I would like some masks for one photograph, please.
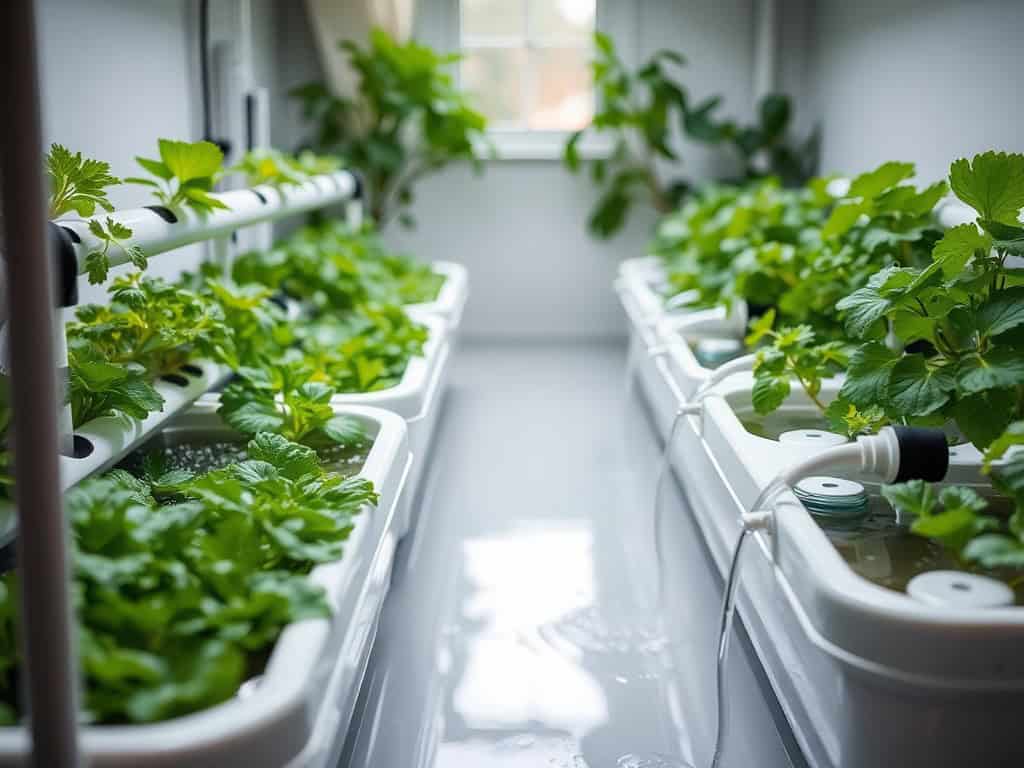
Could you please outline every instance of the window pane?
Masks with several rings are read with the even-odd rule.
[[[536,40],[554,40],[565,43],[589,43],[595,28],[596,0],[529,0],[530,37]]]
[[[522,0],[461,0],[461,34],[464,37],[480,36],[521,37],[525,34],[525,6]]]
[[[503,124],[522,124],[524,112],[522,101],[522,80],[525,61],[525,48],[478,48],[464,50],[461,68],[461,85],[471,96],[474,106],[498,127]]]
[[[594,101],[589,63],[589,50],[580,48],[542,48],[531,52],[533,84],[533,101],[528,118],[528,128],[540,130],[575,130],[585,127],[593,116]]]

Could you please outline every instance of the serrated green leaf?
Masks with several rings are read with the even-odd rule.
[[[929,515],[934,511],[938,503],[938,499],[931,485],[919,479],[915,479],[904,483],[892,485],[885,485],[881,486],[881,492],[885,499],[896,509],[907,514],[922,517]]]
[[[836,309],[843,314],[846,330],[852,338],[867,338],[870,334],[879,332],[880,322],[893,307],[891,300],[883,297],[876,288],[866,286],[855,291],[841,300],[836,305]]]
[[[952,164],[950,172],[950,185],[956,196],[979,212],[981,218],[1012,225],[1019,225],[1019,214],[1024,205],[1024,155],[998,152],[986,152],[973,157],[971,161],[961,158]]]
[[[851,356],[846,378],[840,390],[840,396],[859,408],[866,408],[886,402],[891,372],[901,357],[880,343],[869,343],[856,348]]]
[[[281,429],[285,423],[284,414],[279,411],[272,402],[251,401],[233,409],[224,409],[220,411],[222,417],[228,425],[244,434],[253,435],[262,432],[275,432]]]
[[[366,432],[362,424],[358,419],[348,416],[339,415],[332,418],[323,425],[322,430],[332,441],[341,445],[351,445],[363,442],[367,439]]]
[[[284,477],[294,480],[306,475],[317,473],[320,463],[314,450],[290,441],[280,435],[264,432],[256,435],[248,444],[248,452],[252,459],[266,462],[276,467]]]
[[[959,397],[952,408],[952,415],[959,429],[972,444],[983,450],[1002,433],[1013,418],[1012,409],[1015,403],[1015,394],[1010,390],[989,389],[972,395]]]
[[[890,161],[882,164],[878,168],[860,175],[852,180],[847,196],[853,198],[861,197],[869,199],[877,196],[887,189],[913,176],[915,171],[913,163],[907,163]]]
[[[994,569],[1007,568],[1024,569],[1024,545],[1018,540],[1006,535],[991,533],[987,533],[976,537],[967,544],[963,551],[964,558],[971,562],[975,562],[985,568]]]
[[[947,230],[940,241],[936,244],[931,257],[948,279],[960,274],[969,260],[977,254],[987,254],[993,243],[989,235],[979,232],[975,224],[963,224]]]
[[[866,214],[870,210],[869,206],[863,203],[849,202],[837,205],[832,211],[822,228],[821,233],[822,238],[830,238],[839,237],[845,234],[857,223],[861,216]]]
[[[219,147],[209,141],[188,142],[160,139],[158,143],[161,160],[166,167],[182,184],[197,179],[210,179],[220,172],[223,162],[223,154]]]
[[[760,414],[766,414],[778,409],[790,394],[791,387],[788,375],[763,375],[757,376],[751,393],[752,403],[756,412]]]
[[[1012,349],[999,347],[983,354],[975,352],[966,354],[959,361],[956,368],[956,377],[958,389],[965,393],[976,393],[991,389],[1009,388],[1024,385],[1024,355]]]
[[[904,416],[926,416],[942,408],[949,400],[956,387],[956,380],[952,372],[942,367],[930,366],[921,354],[906,355],[893,366],[889,381],[888,392],[888,400],[896,411]]]

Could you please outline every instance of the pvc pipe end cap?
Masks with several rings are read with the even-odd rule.
[[[956,571],[930,571],[914,577],[907,585],[907,594],[922,603],[938,607],[987,609],[1011,606],[1015,604],[1015,595],[1008,585],[993,578]]]
[[[780,443],[797,444],[808,446],[818,446],[825,448],[845,444],[849,440],[841,434],[818,429],[800,429],[787,431],[780,434],[778,439]]]

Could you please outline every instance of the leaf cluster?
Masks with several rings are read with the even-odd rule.
[[[990,152],[953,163],[949,181],[955,195],[978,211],[978,222],[951,228],[935,245],[927,265],[915,267],[890,267],[875,274],[866,285],[838,302],[837,309],[844,313],[847,334],[863,343],[852,360],[840,397],[857,407],[882,406],[892,422],[937,423],[954,420],[962,434],[983,449],[1015,420],[1024,416],[1024,275],[1010,258],[1024,254],[1024,226],[1016,219],[1024,202],[1024,156]]]
[[[563,162],[572,173],[581,171],[580,144],[589,133],[609,137],[612,145],[610,155],[589,162],[591,181],[603,190],[588,219],[588,230],[598,238],[610,238],[623,227],[633,207],[644,202],[662,214],[672,211],[692,192],[692,185],[684,178],[666,179],[666,164],[676,168],[682,161],[672,142],[676,133],[705,144],[725,144],[737,152],[743,166],[742,179],[755,179],[774,174],[788,183],[802,183],[813,173],[815,151],[811,143],[799,148],[791,146],[787,136],[792,110],[789,98],[780,94],[771,94],[761,102],[757,123],[746,127],[714,116],[723,99],[716,95],[695,103],[677,74],[687,63],[680,53],[668,50],[658,51],[634,72],[620,58],[611,38],[599,32],[595,34],[595,56],[590,65],[599,103],[591,125],[572,134],[564,147]]]
[[[311,83],[292,90],[291,95],[301,103],[304,118],[316,127],[312,143],[318,152],[337,154],[346,165],[361,172],[366,180],[370,216],[383,227],[398,215],[403,222],[412,223],[408,213],[416,181],[455,161],[466,160],[478,167],[482,158],[481,146],[486,144],[486,119],[471,107],[466,95],[458,89],[448,69],[460,57],[440,54],[414,41],[401,43],[377,27],[364,47],[352,41],[340,42],[359,81],[357,94],[352,100],[333,95],[323,83]]]
[[[314,565],[339,559],[358,513],[378,500],[370,482],[323,471],[314,451],[275,435],[257,434],[248,445],[248,459],[197,477],[150,462],[141,478],[120,469],[82,484],[68,493],[67,504],[74,541],[74,593],[79,625],[81,663],[85,679],[85,716],[99,723],[149,722],[177,716],[219,703],[233,696],[289,622],[330,615],[323,591],[305,576]],[[11,574],[0,583],[0,696],[5,704],[2,714],[11,722],[19,708],[16,680],[20,660],[15,639],[17,620],[14,578]]]
[[[430,266],[409,256],[386,249],[370,225],[355,229],[339,221],[328,220],[302,229],[271,250],[242,254],[233,267],[234,278],[241,283],[257,282],[280,287],[286,295],[324,309],[342,309],[363,302],[394,304],[410,304],[435,300],[445,279]]]
[[[251,435],[263,432],[279,434],[294,442],[319,448],[331,445],[353,445],[366,443],[367,437],[358,421],[348,416],[335,414],[330,401],[337,391],[325,382],[313,380],[314,371],[300,359],[291,362],[257,368],[241,368],[236,378],[222,391],[219,414],[227,424],[243,434]]]
[[[1024,421],[1015,421],[990,445],[985,455],[984,471],[991,476],[993,487],[1012,504],[1009,515],[996,514],[989,502],[967,487],[948,487],[938,492],[931,486],[920,481],[883,487],[883,494],[896,509],[914,516],[911,526],[913,533],[941,542],[963,565],[990,570],[1013,569],[1018,571],[1024,569],[1024,447]]]
[[[280,187],[300,184],[317,175],[333,172],[342,167],[337,157],[319,156],[308,150],[292,155],[273,148],[262,148],[248,151],[239,162],[230,168],[229,172],[241,174],[250,186],[267,185]]]
[[[752,392],[752,403],[757,413],[764,414],[774,411],[790,396],[791,380],[795,379],[813,403],[824,411],[826,407],[819,398],[822,382],[845,368],[848,361],[848,349],[841,341],[833,341],[817,344],[813,330],[809,326],[802,325],[774,330],[775,311],[770,309],[765,315],[752,321],[750,333],[745,340],[748,345],[764,344],[757,352],[753,370],[755,381]]]
[[[815,179],[800,189],[783,189],[775,180],[763,180],[741,187],[712,187],[661,222],[652,250],[664,261],[671,292],[693,291],[696,306],[730,305],[740,299],[755,308],[773,307],[786,324],[810,324],[817,333],[830,339],[843,336],[843,327],[837,302],[866,284],[873,274],[891,265],[910,267],[927,262],[930,249],[940,234],[931,221],[931,209],[946,190],[943,182],[920,189],[904,182],[913,175],[913,165],[888,162],[856,178],[844,189],[836,179]]]
[[[73,211],[81,217],[93,216],[97,208],[111,213],[114,209],[107,196],[107,188],[121,184],[121,180],[110,172],[109,163],[85,157],[79,152],[72,152],[61,144],[53,143],[45,159],[45,169],[50,183],[49,218],[55,219]]]
[[[136,161],[151,177],[129,177],[125,182],[150,187],[161,204],[171,209],[187,206],[200,214],[207,214],[216,209],[228,209],[223,202],[210,194],[220,177],[224,158],[221,149],[209,141],[188,142],[166,139],[158,139],[159,159],[137,157]]]

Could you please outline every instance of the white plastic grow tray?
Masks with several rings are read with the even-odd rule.
[[[377,509],[366,509],[358,516],[341,560],[316,567],[309,577],[325,589],[332,612],[331,618],[299,621],[285,628],[272,651],[263,675],[246,692],[206,710],[156,724],[83,727],[81,733],[85,757],[94,768],[221,768],[225,766],[326,768],[334,764],[341,749],[375,635],[380,609],[388,589],[395,546],[394,518],[411,464],[406,426],[399,416],[377,409],[345,405],[336,412],[360,419],[374,440],[360,475],[372,481],[381,498]],[[232,434],[215,413],[213,403],[196,404],[167,426],[168,434],[195,432]],[[24,728],[0,728],[0,766],[25,765],[29,752],[29,738]]]
[[[744,554],[739,605],[744,624],[803,751],[812,765],[833,768],[876,768],[880,766],[995,766],[1023,764],[1024,745],[1016,736],[1017,721],[1024,706],[1024,608],[958,609],[931,606],[875,584],[854,573],[793,494],[785,493],[778,501],[775,536],[757,533],[758,546]],[[718,567],[724,576],[740,530],[739,517],[776,472],[816,449],[753,436],[741,424],[737,413],[749,407],[749,387],[732,378],[705,400],[702,417],[683,417],[672,453],[672,465],[684,487],[694,515]],[[978,479],[979,454],[972,447],[957,446],[951,457],[951,479],[959,483]],[[784,407],[807,409],[811,404],[797,392]]]
[[[459,329],[469,290],[468,271],[462,264],[446,261],[434,261],[431,266],[434,272],[444,276],[445,280],[441,287],[438,295],[434,301],[406,305],[405,309],[419,315],[435,315],[445,320],[449,332],[454,335]]]
[[[89,447],[89,453],[80,458],[60,456],[61,487],[66,490],[88,476],[112,467],[147,435],[153,433],[212,387],[227,377],[227,369],[213,362],[201,360],[188,364],[171,377],[156,380],[154,387],[163,397],[165,402],[161,411],[151,413],[141,420],[124,415],[101,417],[85,424],[75,430],[78,442]],[[17,523],[13,505],[0,506],[0,547],[8,544],[14,537]],[[179,376],[186,383],[182,384],[174,382]]]

